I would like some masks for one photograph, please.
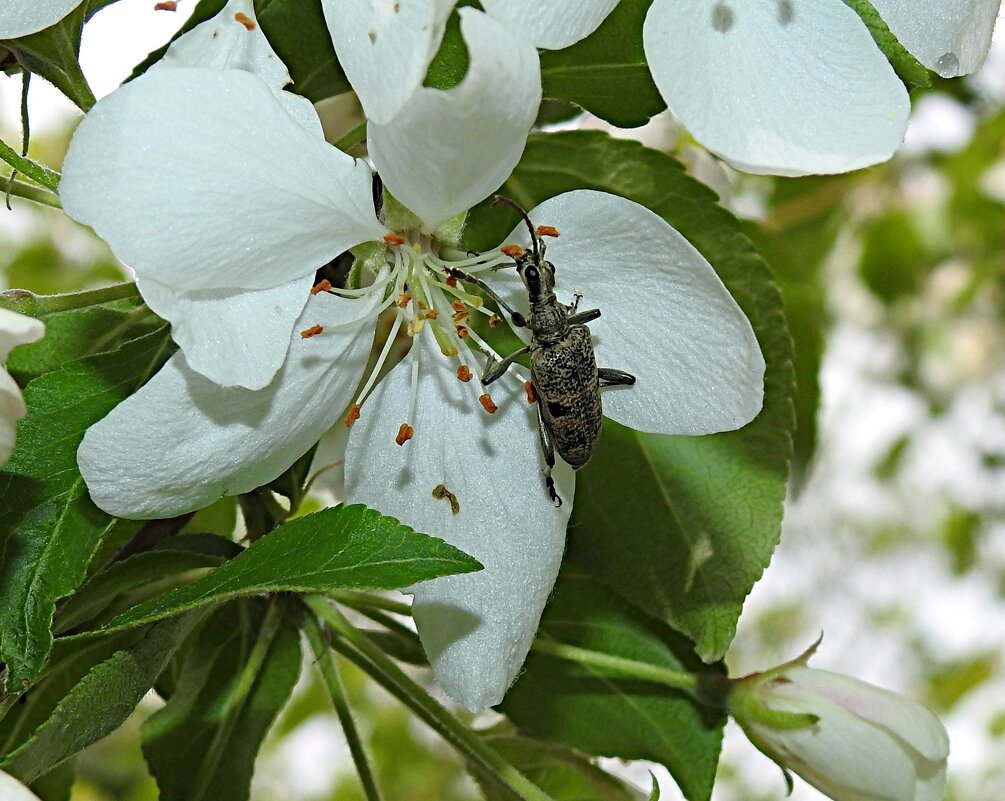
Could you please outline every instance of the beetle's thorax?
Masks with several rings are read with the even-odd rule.
[[[543,258],[543,248],[537,259],[534,252],[528,249],[517,260],[517,271],[527,289],[530,311],[527,321],[527,326],[533,333],[536,341],[542,345],[551,345],[561,340],[566,334],[568,327],[567,321],[568,313],[566,308],[559,303],[554,292],[555,276],[554,266]]]

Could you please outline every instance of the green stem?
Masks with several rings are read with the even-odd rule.
[[[272,597],[269,602],[264,619],[261,624],[255,644],[244,666],[224,698],[220,708],[220,718],[224,717],[246,700],[257,678],[283,618],[282,611],[278,598]]]
[[[365,670],[407,706],[457,750],[482,777],[495,782],[508,796],[525,801],[554,801],[550,797],[462,724],[405,673],[364,635],[352,626],[344,616],[321,595],[304,596],[307,605],[339,635],[332,647]]]
[[[27,290],[15,289],[0,293],[0,307],[31,316],[38,317],[52,313],[82,308],[140,296],[135,283],[124,283],[97,289],[53,295],[38,295]]]
[[[365,121],[352,129],[341,137],[335,142],[334,146],[342,151],[346,151],[365,140],[367,128],[367,122]]]
[[[58,195],[46,189],[14,179],[13,176],[17,174],[16,170],[10,175],[2,177],[6,188],[10,195],[23,198],[53,208],[62,208]]]
[[[684,671],[679,671],[561,643],[551,640],[538,638],[533,641],[532,650],[569,661],[590,666],[614,671],[627,677],[637,678],[692,692],[699,690],[703,679],[697,674]]]
[[[19,154],[12,148],[0,139],[0,158],[16,170],[39,184],[55,192],[58,186],[60,175],[47,167]]]
[[[319,670],[327,688],[341,725],[361,782],[366,801],[381,801],[381,796],[368,760],[357,728],[335,663],[327,644],[320,623],[314,614],[306,614],[303,618],[303,629],[314,653],[315,665]]]
[[[108,343],[113,342],[124,334],[141,320],[155,313],[146,305],[140,305],[128,313],[122,321],[103,335],[95,340],[87,350],[85,355],[90,355],[101,352]]]
[[[352,591],[336,590],[328,593],[329,597],[338,602],[356,609],[373,608],[404,616],[411,617],[411,605],[371,593]]]

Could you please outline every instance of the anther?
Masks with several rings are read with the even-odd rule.
[[[159,2],[155,4],[154,9],[156,11],[160,10],[173,11],[177,11],[177,4],[176,0],[166,0],[163,2]]]
[[[456,312],[462,312],[466,311],[466,307],[464,303],[458,300],[454,300],[451,304],[451,308]]]
[[[464,339],[470,334],[468,328],[462,325],[456,327],[456,332],[459,338]]]
[[[353,423],[361,417],[361,405],[355,402],[349,409],[344,421],[346,427],[350,427]]]
[[[438,484],[432,491],[432,497],[437,500],[448,499],[452,513],[456,515],[460,512],[460,504],[455,494],[448,490],[444,484]]]
[[[408,293],[403,293],[399,298],[396,305],[400,308],[405,308],[412,299],[412,295]]]
[[[242,12],[235,13],[235,20],[243,25],[249,31],[256,29],[256,22]]]
[[[465,310],[459,311],[452,315],[452,320],[455,325],[459,325],[469,320],[471,315]]]
[[[414,434],[414,428],[406,423],[402,423],[395,439],[396,444],[401,446],[412,438]]]
[[[425,317],[428,319],[434,320],[438,317],[439,313],[437,309],[432,308],[425,312]]]
[[[497,405],[493,401],[491,397],[488,393],[486,393],[479,396],[479,401],[485,410],[490,414],[494,414],[498,409]]]
[[[462,382],[466,383],[470,381],[473,377],[471,371],[467,365],[460,365],[457,369],[457,378]]]
[[[406,332],[408,336],[414,337],[424,329],[426,317],[425,316],[419,315],[409,320],[409,321],[406,327]]]
[[[537,235],[540,237],[544,236],[556,238],[560,236],[560,235],[556,228],[549,226],[537,226],[536,231]]]
[[[390,231],[389,233],[385,234],[383,238],[386,244],[392,247],[400,246],[408,242],[405,238]]]
[[[323,292],[329,292],[333,290],[333,286],[328,279],[324,279],[310,289],[310,294],[313,296]]]
[[[520,258],[524,253],[525,249],[521,246],[514,244],[510,244],[504,246],[500,249],[502,253],[513,258]]]
[[[488,321],[489,326],[493,328],[497,327],[502,322],[501,318],[497,314],[492,314]]]
[[[427,306],[422,300],[416,300],[416,304],[417,308],[421,311],[426,311],[428,307]]]
[[[300,332],[301,337],[305,339],[313,337],[323,332],[324,328],[320,325],[315,325]]]
[[[526,394],[527,402],[531,404],[535,403],[537,399],[536,393],[533,384],[529,381],[524,382],[524,386]]]

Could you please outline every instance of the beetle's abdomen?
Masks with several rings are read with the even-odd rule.
[[[541,414],[552,437],[555,449],[562,458],[574,468],[582,467],[589,459],[601,428],[602,415],[597,368],[590,332],[585,325],[573,325],[568,330],[568,335],[556,344],[541,346],[531,353],[532,378],[537,391]]]

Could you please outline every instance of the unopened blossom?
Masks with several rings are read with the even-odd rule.
[[[785,769],[794,772],[835,801],[943,801],[950,741],[943,725],[928,708],[901,695],[845,675],[811,668],[798,662],[789,666],[741,680],[734,689],[729,709],[755,745]]]
[[[417,627],[438,680],[448,693],[475,711],[499,702],[523,661],[558,570],[574,494],[573,472],[562,464],[554,476],[565,505],[556,509],[545,490],[535,408],[526,398],[520,367],[487,388],[478,379],[490,348],[477,334],[476,318],[500,324],[465,275],[485,280],[526,312],[511,266],[514,260],[498,248],[472,255],[457,248],[463,213],[502,183],[518,159],[541,98],[535,49],[483,12],[461,9],[461,29],[472,58],[462,84],[447,92],[420,87],[390,125],[368,126],[369,153],[391,195],[380,220],[373,210],[370,167],[325,144],[314,112],[283,91],[274,56],[254,25],[234,24],[237,9],[253,22],[250,4],[233,0],[223,12],[172,47],[171,61],[99,102],[78,128],[67,155],[60,190],[66,212],[92,226],[137,273],[139,287],[154,309],[170,317],[180,350],[144,387],[88,431],[77,455],[94,502],[115,515],[137,518],[173,516],[261,486],[284,471],[334,425],[350,426],[344,464],[347,502],[362,502],[474,555],[486,566],[476,577],[446,577],[411,588]],[[577,290],[604,315],[592,324],[599,363],[635,373],[637,385],[604,395],[608,415],[640,430],[691,435],[733,429],[753,419],[761,405],[764,363],[750,325],[704,258],[661,218],[637,204],[604,193],[581,190],[556,197],[529,211],[533,222],[558,228],[547,255],[557,265],[561,302],[571,303]],[[357,258],[346,287],[315,281],[315,270],[350,248]],[[379,314],[393,327],[369,372],[365,372]],[[499,245],[528,243],[523,223]]]
[[[458,0],[322,0],[322,6],[339,60],[370,121],[386,124],[403,109],[423,83],[431,62],[441,43],[447,20]],[[486,0],[480,4],[485,13],[524,43],[537,48],[558,49],[570,46],[594,31],[617,4],[616,0]]]
[[[81,4],[81,0],[1,0],[0,5],[0,40],[16,38],[40,31],[55,24]]]
[[[25,404],[20,388],[3,366],[14,347],[40,340],[44,334],[44,326],[39,320],[4,309],[0,308],[0,466],[7,462],[14,449],[16,424],[27,412]]]
[[[785,175],[845,172],[888,160],[902,143],[910,109],[908,92],[858,14],[843,0],[714,0],[654,0],[644,23],[645,52],[653,78],[669,107],[701,144],[743,171]],[[876,0],[873,4],[896,36],[924,65],[948,77],[974,72],[984,61],[1001,0]]]

